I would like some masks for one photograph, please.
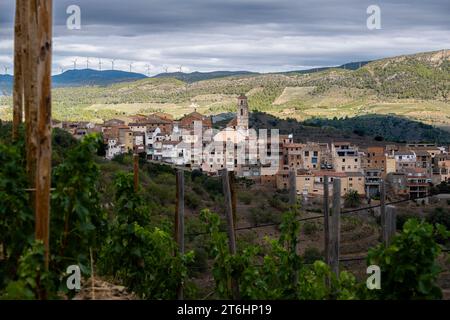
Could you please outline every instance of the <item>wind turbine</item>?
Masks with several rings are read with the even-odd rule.
[[[111,61],[112,65],[112,70],[114,70],[114,64],[116,59],[112,59]]]
[[[150,64],[148,64],[146,65],[147,69],[147,74],[149,78],[150,76],[150,68],[151,70]]]
[[[180,65],[179,68],[179,72],[182,73],[183,69],[183,65]]]
[[[132,63],[131,61],[129,65],[130,67],[130,74],[132,71],[133,61]]]
[[[78,69],[77,68],[77,59],[76,59],[72,61],[74,64],[74,70]]]
[[[60,67],[61,74],[64,73],[64,68],[62,67]]]
[[[88,70],[89,68],[89,58],[90,57],[86,58],[86,64]]]
[[[102,61],[100,57],[99,60],[99,70],[102,71]]]
[[[8,72],[8,70],[9,68],[6,66],[4,66],[5,74],[6,76]]]
[[[167,74],[168,72],[168,67],[166,66],[164,66],[165,73]]]

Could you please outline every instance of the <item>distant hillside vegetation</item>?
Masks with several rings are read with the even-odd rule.
[[[332,127],[342,131],[355,134],[361,136],[374,137],[378,140],[383,140],[406,143],[422,142],[435,143],[450,143],[450,132],[445,131],[423,123],[396,116],[371,115],[361,116],[352,118],[336,119],[311,119],[304,122],[305,125],[319,127]]]
[[[52,84],[54,88],[63,87],[101,86],[106,86],[117,83],[139,80],[147,78],[145,75],[138,73],[128,72],[116,70],[107,70],[101,71],[90,69],[83,69],[81,70],[70,70],[54,76],[52,78]],[[13,76],[9,75],[0,75],[0,94],[6,95],[4,94],[10,95],[12,91],[13,81]]]
[[[53,76],[53,87],[88,86],[105,86],[113,84],[122,82],[138,80],[148,78],[144,75],[139,73],[128,72],[116,70],[109,70],[101,71],[90,69],[85,69],[81,70],[70,70],[58,75]]]
[[[155,76],[152,78],[173,78],[189,83],[200,81],[213,79],[234,76],[244,76],[257,75],[259,74],[247,71],[215,71],[213,72],[200,72],[184,73],[180,72],[170,73],[162,73]]]
[[[390,97],[405,99],[411,98],[422,99],[437,99],[447,101],[449,96],[450,84],[450,50],[443,50],[441,51],[415,54],[383,59],[371,62],[353,72],[346,72],[342,70],[334,72],[327,72],[316,75],[305,83],[311,86],[318,86],[322,92],[333,86],[338,86],[347,88],[368,89],[374,90],[379,96]]]

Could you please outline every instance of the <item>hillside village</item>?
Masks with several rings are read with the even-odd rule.
[[[69,131],[73,136],[80,138],[91,132],[103,133],[107,159],[126,153],[137,153],[148,160],[202,171],[210,175],[216,175],[223,167],[235,172],[236,176],[251,179],[257,183],[280,189],[289,189],[289,171],[295,171],[297,193],[305,198],[323,197],[323,176],[341,178],[342,197],[351,190],[356,191],[361,197],[372,198],[379,196],[381,180],[386,181],[389,195],[401,197],[424,198],[429,194],[430,187],[450,180],[450,154],[448,146],[438,146],[434,144],[388,144],[384,146],[371,146],[362,148],[349,142],[342,142],[337,139],[332,143],[315,142],[297,143],[293,134],[276,136],[265,139],[251,133],[249,126],[249,107],[247,97],[241,94],[237,99],[237,107],[236,116],[220,131],[213,131],[213,118],[195,111],[175,121],[171,115],[164,113],[154,113],[150,115],[135,115],[126,120],[112,119],[100,124],[81,122],[53,122],[53,126]],[[258,155],[264,154],[266,159],[253,159],[250,152],[253,146]],[[278,147],[274,146],[274,141],[278,141]]]

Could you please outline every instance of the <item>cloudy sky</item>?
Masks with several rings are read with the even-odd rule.
[[[73,60],[77,59],[77,68],[86,68],[86,57],[90,57],[90,68],[99,68],[99,57],[103,61],[102,69],[111,68],[111,59],[117,59],[115,63],[116,69],[129,70],[131,61],[133,71],[147,73],[147,65],[151,65],[150,74],[162,73],[167,67],[169,71],[176,71],[182,66],[183,72],[223,70],[242,70],[269,72],[337,65],[352,61],[368,60],[397,55],[450,48],[450,0],[444,0],[223,0],[54,0],[54,73],[73,68]],[[0,73],[4,73],[4,66],[12,67],[14,0],[0,0]],[[78,5],[81,9],[81,30],[68,30],[66,23],[69,14],[65,12],[70,5]],[[371,5],[378,5],[381,10],[381,29],[369,30],[367,26],[367,8]]]

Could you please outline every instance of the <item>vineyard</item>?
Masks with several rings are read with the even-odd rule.
[[[122,156],[109,163],[101,159],[102,139],[98,136],[89,136],[79,143],[63,131],[55,130],[53,134],[52,176],[49,267],[45,269],[44,243],[34,240],[34,220],[25,165],[23,129],[19,140],[12,144],[10,139],[11,125],[2,125],[0,132],[0,244],[0,294],[3,299],[73,299],[77,292],[66,287],[67,267],[74,264],[80,267],[85,284],[102,279],[123,287],[139,299],[300,299],[440,299],[443,295],[437,279],[448,264],[445,248],[449,246],[449,232],[445,230],[445,215],[433,220],[408,219],[388,244],[378,244],[378,236],[384,228],[362,223],[359,217],[344,217],[351,213],[342,212],[342,239],[340,263],[320,251],[302,248],[302,240],[306,234],[314,233],[324,218],[323,214],[307,212],[306,205],[286,194],[269,199],[273,206],[251,210],[251,223],[245,223],[243,207],[252,202],[249,181],[230,181],[231,193],[227,193],[227,184],[220,179],[207,177],[196,171],[177,174],[172,168],[139,161],[139,180],[133,172],[133,156]],[[361,275],[347,267],[353,261],[381,267],[382,290],[367,290],[365,268]],[[347,233],[350,227],[376,235],[369,243],[371,248],[361,257],[361,249],[345,248],[354,243]],[[331,205],[330,234],[333,239],[333,213],[339,211]],[[249,232],[261,230],[257,239],[249,239]],[[211,276],[212,284],[208,286],[201,280]]]

